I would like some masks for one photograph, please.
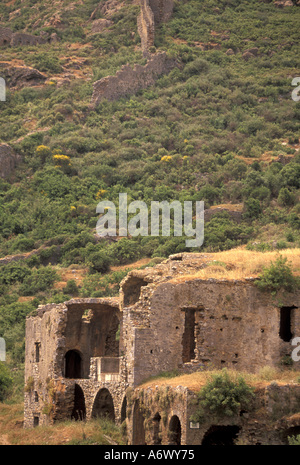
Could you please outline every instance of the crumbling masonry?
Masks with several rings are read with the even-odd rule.
[[[270,294],[258,290],[252,279],[238,280],[199,279],[195,273],[204,266],[203,254],[184,254],[173,256],[152,268],[130,271],[121,284],[119,298],[76,299],[60,304],[49,304],[38,308],[35,314],[28,315],[26,323],[25,402],[25,428],[47,424],[64,419],[85,420],[106,416],[124,427],[128,444],[201,444],[218,443],[219,438],[228,443],[236,439],[253,444],[286,444],[288,433],[300,431],[300,386],[296,384],[264,386],[256,392],[253,411],[241,412],[240,416],[212,423],[210,418],[202,425],[191,423],[190,419],[195,409],[196,393],[187,385],[160,387],[154,383],[143,388],[143,380],[165,371],[178,370],[184,373],[190,373],[211,367],[220,368],[226,367],[255,373],[263,366],[278,366],[283,357],[291,356],[291,338],[300,335],[299,293],[281,294],[275,301]],[[256,416],[257,411],[265,413],[261,418]]]

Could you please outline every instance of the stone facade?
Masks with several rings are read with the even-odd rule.
[[[260,292],[251,280],[235,280],[197,279],[195,273],[204,266],[203,254],[178,254],[151,268],[130,271],[121,284],[119,298],[75,299],[64,303],[41,306],[26,321],[25,396],[25,428],[69,418],[77,420],[107,415],[127,431],[128,444],[181,444],[194,445],[216,440],[220,431],[243,442],[275,444],[287,441],[284,431],[300,426],[300,414],[298,421],[294,415],[300,409],[300,389],[299,385],[267,386],[257,392],[255,398],[256,408],[253,412],[212,424],[210,417],[201,427],[192,425],[189,419],[195,410],[196,393],[186,385],[157,387],[154,380],[150,387],[142,387],[144,380],[165,371],[176,370],[183,373],[191,373],[211,367],[218,368],[227,367],[254,373],[264,366],[277,366],[284,357],[291,357],[291,338],[300,333],[299,293],[283,294],[274,300],[269,293]],[[257,420],[256,412],[263,410],[265,414]],[[274,431],[274,413],[278,422]],[[300,362],[293,362],[296,369]]]

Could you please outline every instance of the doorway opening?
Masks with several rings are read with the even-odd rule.
[[[237,438],[240,428],[235,425],[223,426],[225,425],[212,425],[205,434],[202,441],[202,445],[234,445],[235,441]]]
[[[107,388],[103,388],[98,391],[98,392],[95,399],[92,411],[92,418],[103,417],[107,418],[114,422],[115,420],[115,415],[113,399],[110,393]]]
[[[169,445],[181,445],[181,424],[179,419],[177,415],[173,415],[170,420],[169,425]]]
[[[298,308],[294,306],[290,306],[292,307],[281,307],[280,310],[280,320],[279,335],[282,340],[286,342],[288,342],[292,339],[291,323],[294,309]]]
[[[83,391],[81,387],[77,384],[75,384],[74,395],[74,401],[73,408],[71,416],[71,419],[73,419],[76,421],[81,421],[85,420],[86,414],[85,400]]]

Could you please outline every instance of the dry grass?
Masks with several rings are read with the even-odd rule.
[[[188,275],[176,279],[175,281],[198,278],[213,278],[242,280],[251,277],[257,277],[262,272],[263,268],[268,266],[277,259],[280,255],[287,258],[288,263],[296,276],[300,276],[300,249],[298,248],[281,250],[280,252],[275,251],[265,252],[259,252],[247,250],[244,248],[238,248],[216,253],[203,254],[203,263],[207,264],[203,269]]]
[[[40,426],[35,428],[27,429],[23,429],[23,404],[8,405],[4,404],[0,404],[0,445],[58,445],[69,444],[98,444],[102,445],[109,444],[122,444],[122,437],[118,428],[113,424],[106,420],[92,420],[88,422],[77,422],[71,421],[59,422],[52,426]]]
[[[300,371],[296,371],[289,369],[278,369],[274,367],[265,366],[256,374],[227,369],[227,372],[232,380],[236,380],[241,376],[245,381],[247,383],[255,389],[264,388],[272,382],[275,382],[279,385],[283,385],[289,383],[297,383],[300,378]],[[221,372],[221,370],[209,369],[208,370],[195,372],[195,373],[179,375],[171,378],[167,378],[164,376],[151,379],[144,382],[140,387],[143,388],[147,388],[156,386],[160,387],[167,386],[173,387],[180,386],[184,386],[192,391],[197,392],[209,381],[210,381],[212,376]]]
[[[220,205],[212,206],[211,205],[210,210],[219,209],[225,209],[231,211],[243,211],[243,204],[218,204]]]

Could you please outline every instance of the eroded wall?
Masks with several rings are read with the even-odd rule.
[[[210,279],[204,280],[188,277],[184,278],[168,276],[166,280],[162,279],[158,284],[154,282],[141,288],[139,301],[133,305],[124,309],[125,352],[127,356],[128,371],[132,384],[137,385],[151,375],[177,368],[187,372],[211,366],[217,369],[225,367],[254,372],[265,366],[278,366],[284,358],[290,357],[294,348],[290,340],[300,334],[300,308],[299,293],[293,294],[283,293],[272,299],[271,293],[260,292],[251,280],[220,280]],[[284,340],[280,334],[281,320],[281,311],[282,307],[291,308],[289,325],[290,329],[290,336]],[[173,262],[172,267],[180,269],[180,263]],[[300,362],[294,362],[294,367],[298,366]],[[126,280],[131,280],[130,272]]]

